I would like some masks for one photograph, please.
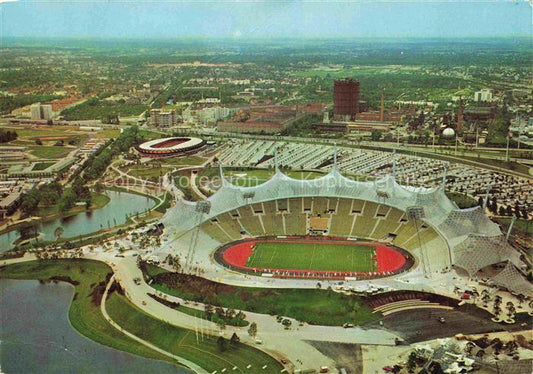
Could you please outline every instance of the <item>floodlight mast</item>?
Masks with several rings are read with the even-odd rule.
[[[512,231],[513,226],[517,218],[516,214],[513,214],[511,221],[506,237],[506,241],[508,242]]]
[[[431,277],[431,272],[429,259],[426,258],[427,254],[424,249],[424,246],[422,242],[419,229],[418,220],[423,219],[425,215],[424,210],[422,206],[412,206],[407,208],[406,212],[407,214],[407,218],[414,221],[415,228],[420,250],[420,257],[423,271],[425,277]]]
[[[204,214],[209,214],[211,209],[211,202],[208,200],[205,200],[196,202],[195,211],[196,215],[195,220],[195,225],[192,234],[191,241],[190,241],[187,255],[186,259],[185,268],[187,271],[191,272],[193,268],[193,261],[196,251],[199,234],[201,222],[203,221]]]

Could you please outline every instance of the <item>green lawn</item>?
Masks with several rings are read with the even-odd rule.
[[[375,248],[363,245],[351,245],[316,243],[295,243],[264,242],[256,244],[252,254],[245,265],[251,267],[277,269],[306,270],[331,271],[331,270],[355,272],[360,272],[377,271],[377,267],[375,259]]]
[[[182,166],[194,166],[199,165],[205,162],[206,160],[207,159],[197,156],[186,156],[184,157],[178,157],[166,158],[159,161],[165,166],[168,165],[177,167]]]
[[[235,347],[228,346],[224,352],[219,349],[217,343],[217,337],[204,337],[204,341],[197,342],[195,331],[175,327],[148,315],[133,305],[124,297],[114,293],[108,300],[106,306],[110,317],[126,330],[145,340],[149,341],[155,345],[170,352],[183,357],[198,364],[209,372],[217,371],[221,372],[224,368],[229,372],[242,373],[246,372],[279,373],[283,367],[270,356],[257,349],[240,343]],[[268,365],[265,371],[261,369],[264,365]],[[246,369],[246,365],[252,365],[251,369]],[[232,370],[235,365],[239,369]]]
[[[210,319],[208,315],[205,311],[188,307],[181,304],[177,310],[183,313],[194,316],[201,319],[210,320],[216,323],[222,319],[215,312]],[[222,321],[228,325],[237,326],[245,326],[250,325],[248,321],[235,318],[232,321],[226,318]]]
[[[33,165],[32,171],[37,171],[44,170],[53,165],[56,162],[40,162]]]
[[[370,307],[359,296],[339,294],[329,290],[307,289],[269,289],[231,286],[192,276],[166,272],[154,266],[147,265],[147,274],[153,277],[152,287],[162,292],[189,300],[246,311],[291,317],[311,324],[320,325],[339,326],[347,322],[360,325],[369,322],[378,320],[382,316],[378,313],[373,313]]]
[[[29,149],[32,155],[40,158],[51,159],[63,158],[70,152],[75,149],[63,146],[36,146],[30,146]]]
[[[111,270],[105,263],[89,260],[43,260],[14,264],[0,268],[0,278],[23,279],[35,279],[46,280],[54,276],[62,276],[69,277],[73,280],[80,282],[75,288],[75,294],[69,312],[69,318],[72,326],[82,334],[99,343],[145,357],[170,361],[170,359],[148,348],[143,346],[119,332],[105,320],[100,311],[100,305],[93,303],[91,295],[95,286],[104,281],[106,276]]]
[[[446,192],[447,197],[457,204],[458,207],[462,209],[469,208],[473,207],[477,205],[477,200],[465,194],[460,193],[456,192]]]
[[[125,172],[132,176],[142,179],[156,181],[168,172],[173,169],[166,167],[160,167],[159,165],[151,164],[144,164],[142,165],[134,165],[129,167]]]
[[[532,220],[518,219],[514,222],[513,229],[513,233],[516,233],[518,231],[524,233],[524,234],[533,235],[533,224]],[[508,218],[498,217],[494,219],[499,223],[504,225],[506,231],[507,231],[511,221],[511,218]]]

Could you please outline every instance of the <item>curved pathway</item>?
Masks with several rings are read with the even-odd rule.
[[[154,345],[147,341],[142,339],[131,333],[125,330],[119,325],[111,319],[106,310],[105,303],[110,288],[115,279],[115,275],[113,275],[106,286],[102,299],[100,307],[102,314],[107,321],[116,329],[130,338],[148,347],[149,348],[173,359],[193,370],[199,374],[208,374],[208,372],[201,367],[194,363],[180,356],[175,355],[160,348]]]

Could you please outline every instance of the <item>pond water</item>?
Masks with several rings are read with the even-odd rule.
[[[60,218],[42,223],[38,225],[37,229],[40,233],[39,240],[44,240],[51,241],[55,240],[55,231],[57,227],[61,226],[64,231],[62,237],[75,239],[77,236],[95,232],[102,229],[107,229],[114,226],[122,224],[126,221],[126,215],[134,215],[137,213],[142,213],[154,206],[155,202],[151,199],[147,197],[130,193],[111,191],[107,191],[106,194],[110,199],[109,203],[103,207],[90,212],[85,212],[66,218]],[[5,251],[14,247],[13,242],[20,237],[19,232],[17,230],[0,235],[0,251]]]
[[[51,283],[42,284],[34,280],[12,280],[0,279],[0,362],[0,372],[5,373],[155,373],[169,373],[188,374],[192,372],[187,369],[165,362],[144,358],[110,348],[92,341],[78,333],[71,325],[68,319],[68,311],[74,291],[73,286],[61,282],[57,284]]]

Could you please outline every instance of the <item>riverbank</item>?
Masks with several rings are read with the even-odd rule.
[[[44,208],[40,208],[36,213],[36,214],[23,220],[16,222],[12,224],[0,231],[0,235],[19,229],[23,229],[34,226],[39,223],[45,223],[60,218],[68,218],[84,212],[90,212],[105,207],[111,200],[107,195],[103,194],[91,193],[91,203],[89,207],[84,204],[77,205],[64,212],[59,212],[59,204]]]
[[[69,309],[69,321],[76,330],[88,338],[101,344],[144,357],[172,362],[176,362],[135,342],[114,329],[103,317],[100,311],[100,298],[104,291],[106,278],[112,274],[111,267],[101,262],[90,260],[73,259],[75,260],[44,260],[21,263],[0,267],[0,278],[11,279],[32,279],[48,281],[53,277],[66,277],[78,283],[75,287],[75,293]]]
[[[228,338],[222,340],[217,336],[204,335],[202,341],[198,342],[193,331],[169,324],[147,314],[132,304],[123,294],[120,288],[112,286],[113,291],[105,302],[108,313],[113,321],[125,330],[146,341],[166,351],[187,359],[212,372],[225,366],[243,368],[251,364],[254,368],[265,367],[261,372],[268,373],[278,373],[283,368],[276,360],[265,353],[253,347],[240,343],[231,344]],[[53,277],[59,277],[75,284],[75,292],[69,312],[69,319],[73,327],[87,337],[102,344],[145,357],[169,361],[175,361],[138,343],[111,326],[101,313],[100,308],[107,282],[111,277],[111,267],[97,261],[76,259],[77,260],[45,260],[11,264],[0,268],[0,278],[49,280]]]
[[[146,358],[106,346],[89,339],[75,330],[69,320],[69,312],[72,300],[76,291],[75,287],[67,282],[47,282],[31,280],[0,279],[0,308],[2,312],[2,324],[0,324],[0,334],[2,341],[0,352],[0,360],[4,373],[114,373],[118,371],[125,373],[137,373],[141,366],[146,373],[175,374],[193,374],[185,368],[181,368],[170,362]]]
[[[33,237],[20,240],[22,226],[18,226],[17,230],[0,235],[0,250],[3,251],[16,248],[21,249],[36,245],[41,247],[51,244],[59,244],[69,241],[71,246],[74,242],[81,243],[87,238],[99,236],[105,236],[112,232],[116,232],[121,228],[125,229],[132,224],[138,224],[142,220],[148,220],[146,212],[150,213],[157,206],[154,202],[158,200],[145,195],[108,190],[105,197],[108,202],[100,208],[89,211],[84,211],[75,215],[48,220],[35,220],[26,224],[31,226],[31,231],[39,234],[38,240]],[[59,238],[55,230],[59,227],[63,229]],[[102,204],[104,199],[100,199]]]

